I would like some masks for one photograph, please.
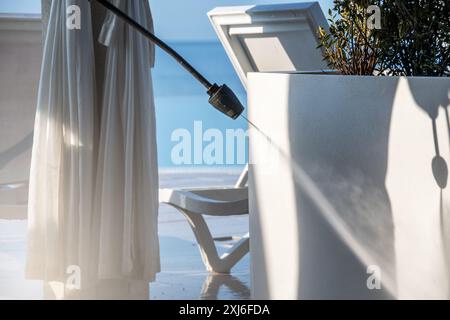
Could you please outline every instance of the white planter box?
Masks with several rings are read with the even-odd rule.
[[[347,298],[389,298],[389,285],[396,288],[398,298],[448,298],[448,264],[445,257],[450,254],[450,198],[449,189],[446,183],[450,158],[449,119],[446,108],[450,106],[450,78],[422,78],[366,77],[285,73],[248,73],[249,119],[277,144],[283,153],[301,168],[313,182],[312,193],[320,191],[317,197],[326,199],[317,205],[303,184],[298,184],[299,170],[281,156],[276,164],[261,160],[267,158],[267,141],[253,129],[250,135],[250,216],[252,287],[253,297],[258,299]],[[381,268],[382,290],[369,290],[367,284],[368,277],[367,265],[377,265]],[[349,236],[357,244],[352,249],[329,224],[330,215],[337,221],[344,221],[344,236]],[[338,215],[333,217],[333,209]]]

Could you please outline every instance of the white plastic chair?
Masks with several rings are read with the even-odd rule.
[[[202,188],[180,189],[161,189],[159,195],[161,203],[165,203],[175,208],[185,216],[195,235],[203,261],[208,271],[218,273],[229,273],[233,266],[243,258],[249,251],[249,233],[239,238],[235,236],[229,237],[232,239],[238,239],[232,247],[227,252],[220,256],[215,245],[215,240],[212,235],[205,220],[204,216],[232,216],[248,214],[248,189],[246,186],[248,175],[248,167],[246,167],[242,173],[238,181],[234,187]]]

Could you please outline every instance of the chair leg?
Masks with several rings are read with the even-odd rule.
[[[215,245],[214,240],[210,232],[205,220],[202,215],[194,213],[177,208],[187,219],[193,231],[199,246],[199,249],[204,263],[208,271],[218,273],[229,273],[236,263],[240,261],[242,257],[246,255],[249,251],[249,238],[247,236],[240,240],[227,252],[220,257],[218,255],[217,249]]]
[[[234,295],[247,299],[250,297],[251,293],[249,288],[246,284],[242,282],[237,278],[231,275],[227,275],[221,274],[222,275],[209,274],[205,280],[203,284],[200,299],[205,300],[218,300],[219,289],[223,286],[228,287],[232,291]]]

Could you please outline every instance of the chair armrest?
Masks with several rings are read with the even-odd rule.
[[[168,204],[193,213],[215,216],[224,216],[248,214],[248,188],[199,188],[197,189],[160,189],[160,202]]]

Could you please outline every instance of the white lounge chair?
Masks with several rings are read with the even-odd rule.
[[[207,14],[244,87],[247,88],[247,72],[286,71],[321,72],[327,69],[327,65],[317,53],[317,40],[311,30],[320,27],[329,28],[318,2],[304,3],[229,7],[216,8]],[[231,269],[249,250],[249,234],[246,235],[220,258],[217,253],[213,238],[202,215],[226,216],[248,214],[248,191],[245,186],[248,178],[248,166],[246,166],[235,188],[171,189],[163,189],[160,193],[160,201],[176,208],[185,215],[196,237],[203,260],[208,270],[220,273],[228,273]]]
[[[229,188],[203,188],[181,189],[161,189],[159,195],[161,203],[165,203],[174,207],[185,216],[193,231],[199,246],[200,252],[204,263],[208,271],[219,273],[229,273],[232,267],[244,256],[249,252],[249,234],[247,234],[237,240],[237,241],[226,253],[219,257],[215,244],[215,240],[212,235],[203,216],[231,216],[248,214],[248,190],[245,185],[247,181],[247,168],[240,177],[235,187]],[[231,235],[230,239],[237,239],[237,237]]]

